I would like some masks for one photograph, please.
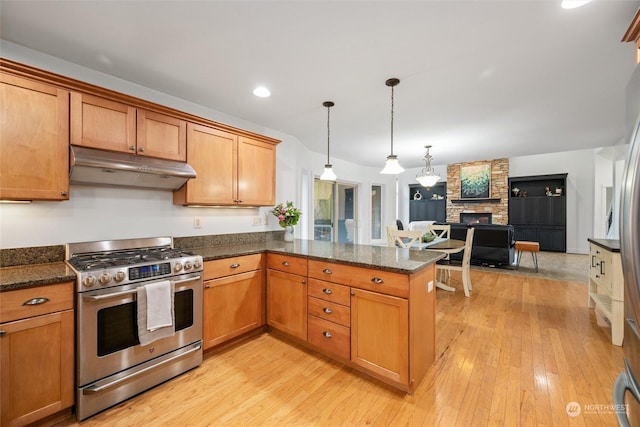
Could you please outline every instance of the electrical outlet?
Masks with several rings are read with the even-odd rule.
[[[433,281],[429,281],[427,285],[427,292],[429,293],[433,291]]]
[[[253,218],[253,222],[252,222],[254,226],[260,225],[262,224],[260,216],[254,216]]]
[[[197,216],[193,218],[193,226],[196,230],[197,229],[201,228],[201,218]]]

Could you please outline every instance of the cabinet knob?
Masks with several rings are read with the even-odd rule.
[[[327,268],[323,270],[323,273],[328,274],[332,274],[332,270],[329,269]]]
[[[327,314],[331,314],[332,312],[333,311],[329,308],[325,307],[324,309],[323,307],[323,311]]]
[[[129,146],[129,150],[131,151],[135,151],[135,146]]]
[[[145,147],[141,147],[138,149],[138,153],[139,152],[143,153],[145,151],[144,148]]]
[[[328,338],[332,338],[332,334],[330,332],[326,331],[324,331],[323,334],[324,337]]]
[[[289,262],[288,261],[284,261],[283,260],[282,265],[286,267],[287,266],[289,266]]]
[[[204,286],[205,289],[209,289],[211,286],[207,284],[207,285]]]
[[[304,278],[301,282],[302,284],[306,284],[306,280]]]
[[[238,263],[234,263],[230,265],[231,270],[232,269],[235,269],[240,267],[240,264]]]
[[[324,288],[322,291],[326,294],[328,295],[332,294],[332,290],[327,288]]]
[[[376,277],[372,278],[371,281],[375,284],[383,284],[384,282],[384,280],[380,278]]]
[[[65,197],[69,194],[68,193],[67,191],[63,191],[59,194],[61,194],[61,196]]]

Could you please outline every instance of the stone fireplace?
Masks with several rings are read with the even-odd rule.
[[[475,214],[468,217],[488,217],[488,223],[499,224],[508,224],[508,213],[509,191],[508,181],[509,173],[509,162],[507,158],[452,164],[447,165],[447,199],[446,204],[447,222],[464,222],[462,215]],[[484,199],[461,199],[461,167],[482,165],[487,163],[491,164],[491,177],[489,198]],[[472,218],[478,222],[483,223],[478,218]]]

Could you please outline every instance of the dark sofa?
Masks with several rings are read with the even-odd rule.
[[[451,239],[465,240],[467,228],[473,226],[475,229],[472,248],[471,263],[477,265],[503,267],[510,267],[514,261],[515,252],[514,227],[511,225],[489,224],[484,224],[476,223],[471,225],[459,223],[448,223],[451,227]],[[449,256],[454,260],[461,260],[463,254],[460,253]]]

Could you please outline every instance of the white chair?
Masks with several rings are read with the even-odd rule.
[[[474,228],[468,228],[466,236],[465,245],[462,261],[446,260],[441,260],[436,263],[436,268],[438,272],[442,272],[454,270],[455,271],[461,271],[462,275],[462,280],[465,296],[470,298],[470,292],[472,289],[472,285],[470,275],[470,264],[474,231]]]
[[[422,231],[415,231],[393,230],[388,228],[387,232],[388,234],[388,246],[395,246],[408,249],[415,245],[419,249],[421,249],[421,239],[423,234]]]
[[[444,238],[450,238],[451,226],[447,224],[431,224],[429,227],[429,231],[430,231],[437,236],[435,237]]]

